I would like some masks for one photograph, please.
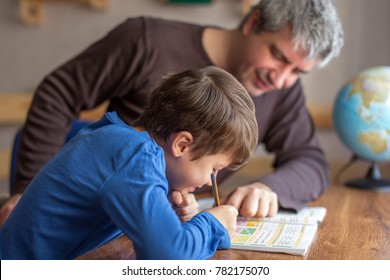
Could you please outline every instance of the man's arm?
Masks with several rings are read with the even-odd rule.
[[[259,139],[264,143],[267,151],[275,154],[274,171],[249,184],[241,186],[231,193],[225,203],[233,205],[240,209],[240,214],[246,216],[273,216],[279,207],[298,210],[317,198],[328,188],[328,166],[323,152],[319,146],[315,133],[315,128],[311,118],[305,106],[305,100],[300,82],[298,80],[294,86],[279,93],[271,93],[267,96],[261,97],[255,101],[260,133]],[[221,179],[227,176],[221,172]]]
[[[120,98],[129,93],[134,83],[132,78],[139,67],[140,63],[144,62],[143,56],[144,46],[138,46],[143,44],[145,40],[139,40],[139,36],[143,35],[144,28],[142,18],[128,20],[112,31],[104,38],[94,44],[74,58],[51,73],[41,83],[36,91],[26,119],[17,156],[17,160],[15,184],[11,191],[12,197],[0,208],[0,225],[3,224],[17,203],[21,195],[29,183],[36,174],[53,156],[63,145],[73,119],[77,118],[81,110],[91,109],[96,107],[105,101],[114,98]]]
[[[41,83],[36,91],[26,119],[17,158],[16,182],[12,193],[22,193],[35,175],[63,145],[73,119],[77,118],[81,110],[91,109],[96,107],[105,101],[114,98],[121,98],[132,85],[131,78],[131,70],[137,69],[133,67],[132,55],[140,49],[133,46],[137,41],[136,37],[142,28],[130,25],[128,21],[114,29],[104,38],[91,46],[80,54],[51,73]],[[132,32],[136,28],[138,32]],[[129,36],[130,32],[134,37]]]
[[[264,142],[267,150],[276,156],[273,166],[275,171],[259,179],[258,182],[265,184],[278,194],[279,203],[281,207],[298,210],[317,198],[326,190],[329,184],[329,168],[323,152],[319,145],[317,138],[314,124],[305,104],[305,99],[300,81],[297,81],[294,86],[281,95],[275,109],[269,125],[269,129],[264,138]]]

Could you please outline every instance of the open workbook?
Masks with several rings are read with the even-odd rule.
[[[299,255],[304,255],[307,251],[313,240],[319,223],[321,223],[326,213],[326,209],[322,207],[307,207],[296,213],[289,213],[279,212],[275,217],[260,219],[251,219],[239,217],[237,221],[237,226],[236,231],[231,241],[231,249],[253,250],[271,252],[278,252]]]
[[[326,209],[322,207],[305,207],[297,213],[287,212],[280,211],[275,217],[269,218],[248,218],[238,217],[236,231],[231,241],[231,249],[247,250],[284,253],[296,255],[304,255],[307,251],[313,240],[318,227],[326,215]],[[210,207],[204,208],[206,201],[199,203],[201,208],[205,209]]]

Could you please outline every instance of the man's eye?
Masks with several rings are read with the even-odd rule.
[[[289,62],[283,54],[283,53],[280,52],[277,48],[273,47],[272,49],[271,47],[271,52],[273,57],[277,60],[283,63],[288,64]]]
[[[271,53],[273,57],[279,60],[283,59],[282,58],[281,54],[273,47],[271,49]]]
[[[293,69],[293,73],[296,75],[300,75],[305,73],[301,73],[303,72],[297,69],[295,69],[294,71]]]
[[[282,56],[279,54],[281,53],[273,52],[274,59],[275,58],[278,60],[282,60]]]

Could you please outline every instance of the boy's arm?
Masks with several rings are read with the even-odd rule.
[[[230,241],[228,232],[214,216],[208,213],[200,213],[187,222],[182,224],[167,198],[168,186],[165,176],[165,164],[162,151],[145,148],[138,151],[136,156],[124,155],[125,160],[107,179],[100,191],[99,198],[103,209],[118,228],[122,230],[133,242],[138,258],[145,259],[205,259],[211,257],[217,248],[226,248],[230,246]]]
[[[218,248],[230,248],[230,242],[229,233],[217,219],[209,213],[199,213],[186,223],[182,223],[172,208],[166,196],[166,192],[159,185],[152,185],[149,187],[145,185],[145,192],[137,193],[124,193],[119,191],[120,188],[106,187],[101,196],[104,196],[103,207],[106,212],[114,223],[119,228],[132,240],[138,259],[206,259],[212,256]],[[136,201],[131,197],[139,197]],[[109,196],[106,192],[110,192]]]

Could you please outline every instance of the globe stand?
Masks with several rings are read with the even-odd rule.
[[[345,185],[352,187],[364,189],[370,189],[375,191],[386,192],[390,192],[390,180],[382,179],[380,168],[376,162],[372,162],[372,164],[367,173],[365,178],[362,178],[350,180],[345,182]]]

